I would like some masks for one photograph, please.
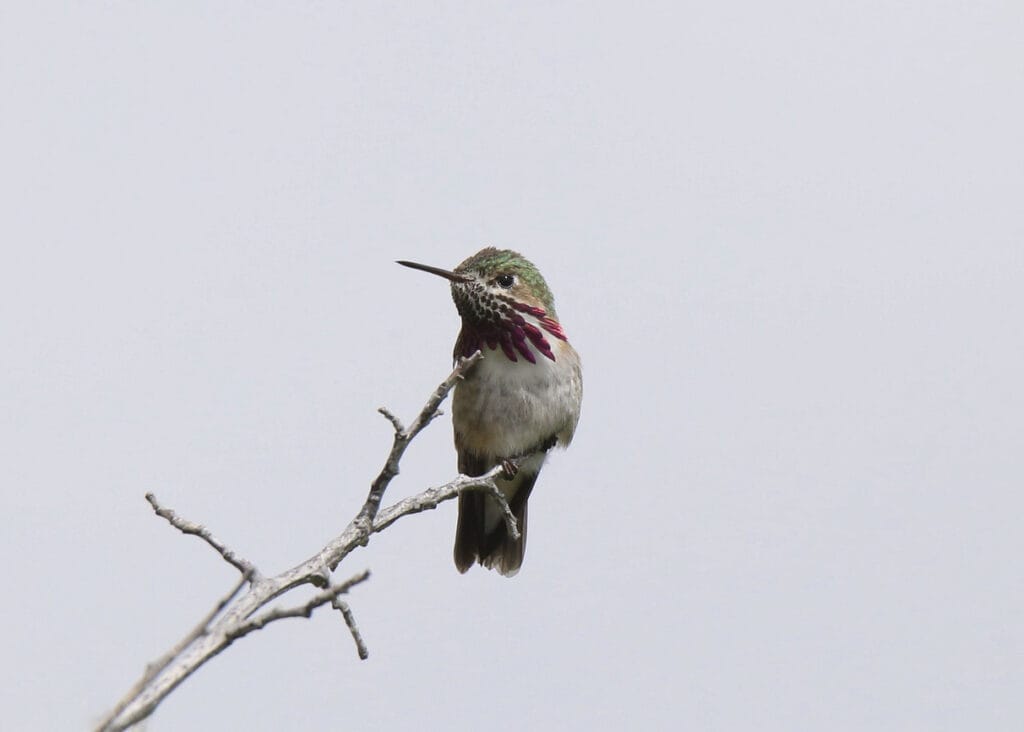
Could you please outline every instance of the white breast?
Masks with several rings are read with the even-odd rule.
[[[563,447],[570,441],[577,421],[582,388],[578,356],[566,342],[553,338],[554,362],[535,351],[537,363],[532,364],[522,358],[515,362],[510,361],[500,349],[484,351],[484,357],[456,387],[452,401],[453,417],[461,446],[479,455],[493,456],[498,459],[522,454],[553,434]]]

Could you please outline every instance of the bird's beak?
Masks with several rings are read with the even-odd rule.
[[[397,260],[396,263],[411,268],[427,272],[447,279],[453,282],[457,282],[462,283],[471,281],[470,277],[447,270],[431,266],[413,262],[401,260]]]

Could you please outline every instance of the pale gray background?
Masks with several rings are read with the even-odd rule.
[[[350,599],[372,653],[360,663],[336,613],[275,626],[228,650],[167,700],[148,729],[358,729],[1012,730],[1024,727],[1024,585],[1021,572],[1024,171],[1024,10],[1019,2],[903,3],[6,3],[0,11],[2,373],[0,423],[3,583],[2,712],[5,729],[79,729],[90,725],[236,578],[209,549],[155,519],[141,496],[149,489],[272,572],[308,556],[347,522],[391,443],[379,404],[410,418],[446,371],[458,321],[444,282],[393,265],[401,257],[451,267],[486,243],[519,248],[540,266],[556,293],[565,328],[585,360],[585,403],[575,445],[549,463],[534,494],[525,571],[510,581],[480,570],[459,577],[450,560],[455,505],[402,522],[342,566],[375,573]],[[456,462],[446,417],[411,448],[391,499],[451,478]]]

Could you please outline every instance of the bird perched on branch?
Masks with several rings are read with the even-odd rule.
[[[493,497],[477,491],[461,493],[454,551],[455,566],[464,574],[475,561],[508,577],[517,573],[524,559],[527,524],[527,503],[549,449],[570,444],[580,413],[582,386],[580,360],[557,317],[552,294],[539,270],[518,252],[486,247],[450,270],[402,260],[399,264],[447,278],[462,324],[454,349],[454,358],[467,357],[480,349],[484,356],[455,387],[452,403],[454,433],[459,472],[475,477],[500,464],[504,470],[496,482],[516,518],[520,535],[516,540],[508,531],[501,508]]]

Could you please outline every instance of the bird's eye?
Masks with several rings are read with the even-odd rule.
[[[510,288],[514,285],[515,281],[514,275],[505,273],[507,274],[499,274],[495,279],[496,283],[501,287],[506,289]]]

